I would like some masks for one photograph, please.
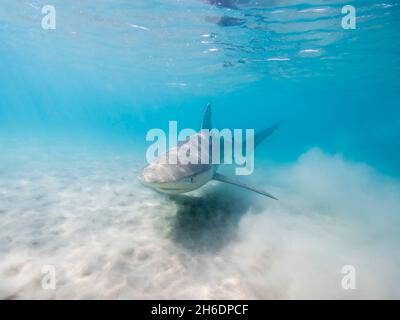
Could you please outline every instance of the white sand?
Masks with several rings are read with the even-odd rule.
[[[0,168],[0,298],[98,299],[161,298],[385,298],[400,298],[399,248],[400,183],[378,174],[364,165],[350,163],[337,156],[330,156],[313,149],[292,165],[270,169],[270,183],[258,176],[267,190],[279,196],[280,201],[276,202],[234,187],[213,183],[194,194],[197,198],[184,196],[173,199],[142,187],[134,177],[139,166],[133,157],[109,157],[105,159],[87,156],[83,159],[34,159],[24,155],[13,162],[10,155]],[[357,290],[343,290],[341,286],[341,267],[349,263],[357,270]],[[56,270],[56,290],[44,290],[41,286],[43,265],[53,265]]]

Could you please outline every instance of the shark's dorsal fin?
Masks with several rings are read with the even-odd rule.
[[[211,118],[211,105],[209,102],[206,107],[205,114],[204,112],[204,117],[202,122],[201,129],[206,129],[210,130],[212,129]]]
[[[265,196],[269,197],[273,199],[278,200],[277,198],[266,192],[257,188],[253,187],[241,182],[235,181],[230,178],[218,173],[215,173],[213,177],[213,179],[218,181],[234,185],[250,190]]]

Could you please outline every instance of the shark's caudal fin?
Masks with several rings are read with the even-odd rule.
[[[261,131],[256,133],[254,137],[254,148],[255,148],[260,144],[268,137],[277,129],[278,129],[282,121],[280,121],[278,122],[272,126]]]
[[[241,187],[255,192],[265,196],[269,197],[273,199],[278,200],[277,198],[266,192],[257,188],[250,186],[241,182],[235,181],[230,178],[225,176],[218,173],[215,173],[213,177],[213,179],[218,181],[223,182]]]
[[[205,114],[204,112],[204,117],[202,122],[201,129],[206,129],[210,130],[212,129],[211,118],[211,105],[209,102],[206,107]]]
[[[260,144],[268,137],[277,129],[278,129],[281,124],[282,121],[279,121],[272,126],[261,131],[256,133],[254,137],[254,148],[255,148]],[[211,130],[212,128],[211,115],[211,105],[212,104],[208,103],[205,110],[204,117],[202,122],[201,129],[206,129]]]

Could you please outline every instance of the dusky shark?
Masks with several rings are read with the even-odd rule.
[[[217,172],[219,164],[212,164],[212,160],[207,164],[201,163],[200,158],[207,157],[212,158],[212,148],[204,148],[188,156],[194,160],[186,164],[182,164],[179,160],[176,164],[165,163],[165,159],[178,155],[182,147],[185,150],[193,150],[187,145],[203,139],[207,139],[211,138],[200,131],[183,142],[169,149],[163,157],[158,157],[141,171],[138,176],[141,183],[163,193],[172,194],[184,193],[198,189],[210,181],[214,180],[226,183],[250,190],[273,199],[278,200],[276,197],[256,187],[241,182],[221,174]],[[279,122],[274,125],[255,134],[254,137],[254,149],[278,128],[281,122]],[[211,120],[211,107],[209,103],[206,108],[201,128],[210,130],[212,129]],[[195,148],[198,148],[198,143]],[[200,143],[200,146],[204,144]]]

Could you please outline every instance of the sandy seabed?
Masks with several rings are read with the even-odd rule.
[[[0,299],[169,299],[372,298],[400,298],[400,234],[400,182],[382,175],[365,165],[350,162],[337,155],[328,155],[316,148],[305,153],[296,163],[268,168],[267,174],[260,167],[254,178],[249,179],[279,197],[280,201],[274,201],[244,190],[214,182],[191,194],[172,197],[157,193],[140,185],[135,177],[140,165],[133,156],[99,158],[93,157],[35,161],[25,155],[14,161],[9,157],[0,168]],[[344,290],[341,285],[343,275],[340,271],[344,265],[353,265],[356,271],[356,290]],[[47,265],[55,266],[56,290],[44,290],[42,268]]]

